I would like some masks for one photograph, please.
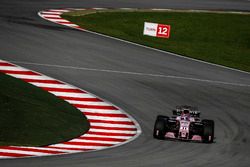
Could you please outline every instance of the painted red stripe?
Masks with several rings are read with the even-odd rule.
[[[71,145],[86,146],[112,146],[113,144],[100,143],[96,143],[82,142],[65,142],[62,144]]]
[[[4,62],[0,62],[0,66],[13,66],[11,67],[16,66],[9,63],[5,62]]]
[[[93,132],[89,131],[89,132],[86,133],[89,134],[101,135],[110,136],[133,136],[136,134],[132,134],[118,133],[104,132]]]
[[[47,146],[44,148],[49,148],[60,149],[65,150],[78,151],[90,151],[94,149],[89,149],[75,148],[64,148],[53,146]]]
[[[84,137],[79,137],[79,139],[91,140],[104,141],[110,141],[119,142],[123,142],[127,140],[125,139],[119,139],[115,138],[103,137],[92,137],[82,136]]]
[[[82,101],[97,102],[102,102],[102,100],[97,98],[82,98],[74,97],[60,96],[56,96],[59,97],[65,100],[69,100]]]
[[[26,154],[12,153],[4,152],[0,152],[0,156],[4,156],[15,157],[22,157],[33,156],[31,155]]]
[[[127,128],[115,127],[111,127],[97,126],[91,126],[91,128],[99,129],[112,130],[124,130],[131,131],[135,131],[138,129],[134,128]]]
[[[74,106],[80,108],[96,109],[103,109],[114,110],[118,110],[116,107],[112,106],[106,106],[92,105],[77,104],[71,104]]]
[[[102,123],[117,124],[132,125],[134,125],[134,123],[129,121],[116,121],[102,120],[89,119],[88,118],[89,122],[98,123]]]
[[[116,117],[127,118],[127,115],[123,114],[113,114],[99,113],[86,112],[82,112],[85,114],[83,115],[96,116],[111,117]]]
[[[47,91],[63,92],[66,92],[70,93],[68,92],[73,93],[87,93],[79,89],[75,89],[65,88],[58,88],[44,87],[39,87]]]
[[[4,147],[0,147],[0,149],[16,150],[23,151],[30,151],[43,153],[56,154],[65,153],[63,152],[57,151],[43,150],[38,149],[34,148],[24,148],[12,146],[2,146]]]
[[[18,71],[4,70],[0,70],[0,72],[6,73],[9,74],[17,74],[30,75],[37,75],[38,76],[39,75],[40,77],[40,74],[30,71]]]
[[[33,82],[42,83],[55,84],[64,84],[56,80],[46,80],[32,79],[21,79],[27,82]]]

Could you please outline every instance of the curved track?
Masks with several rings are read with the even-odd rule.
[[[133,116],[140,123],[143,133],[137,140],[120,147],[96,152],[52,157],[6,160],[1,160],[1,167],[14,166],[40,166],[68,166],[72,167],[85,166],[153,166],[159,165],[168,166],[249,166],[250,142],[249,128],[250,117],[249,113],[250,103],[250,77],[249,73],[243,73],[178,57],[106,38],[74,30],[45,21],[37,16],[37,11],[48,8],[73,7],[120,7],[171,8],[193,8],[250,10],[250,5],[248,1],[235,1],[231,0],[215,1],[202,1],[190,0],[189,2],[168,0],[163,2],[159,0],[130,1],[114,1],[116,0],[83,2],[79,0],[46,1],[35,1],[29,0],[19,1],[15,0],[11,1],[2,0],[0,8],[0,58],[10,61],[14,61],[18,64],[72,84],[85,89],[117,105]],[[191,104],[200,106],[203,117],[214,119],[216,123],[216,142],[212,144],[203,144],[179,142],[161,141],[152,139],[152,129],[156,114],[169,114],[172,107],[179,104]],[[52,64],[61,66],[47,66]]]

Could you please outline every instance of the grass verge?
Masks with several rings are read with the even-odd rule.
[[[78,110],[66,102],[39,88],[20,80],[1,73],[0,74],[0,145],[40,146],[69,140],[82,134],[88,130],[89,124],[85,116]]]
[[[85,11],[81,11],[65,13],[62,17],[75,23],[86,29],[133,42],[159,49],[179,54],[185,56],[238,69],[246,71],[250,71],[250,15],[246,14],[204,13],[180,12],[166,12],[134,11],[127,12],[114,10],[110,12],[99,11],[95,12],[91,11],[89,13]],[[171,25],[171,32],[170,39],[166,39],[143,36],[143,30],[144,22],[151,22]]]

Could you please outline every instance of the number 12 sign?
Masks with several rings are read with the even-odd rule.
[[[156,36],[159,37],[165,38],[169,38],[170,34],[170,25],[158,24],[157,31],[157,32]]]
[[[144,25],[144,30],[143,34],[146,35],[157,37],[165,38],[169,38],[170,36],[170,25],[168,25],[153,23],[145,22]]]

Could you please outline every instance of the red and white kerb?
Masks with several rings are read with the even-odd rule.
[[[81,152],[99,150],[120,145],[131,141],[141,133],[138,123],[131,117],[118,107],[86,91],[52,78],[16,65],[6,61],[0,60],[0,72],[22,80],[28,83],[36,86],[64,100],[72,105],[82,112],[87,118],[90,123],[90,128],[87,133],[79,137],[66,142],[46,146],[40,147],[31,147],[9,146],[0,146],[0,158],[15,158],[20,157],[43,156],[63,154]]]

